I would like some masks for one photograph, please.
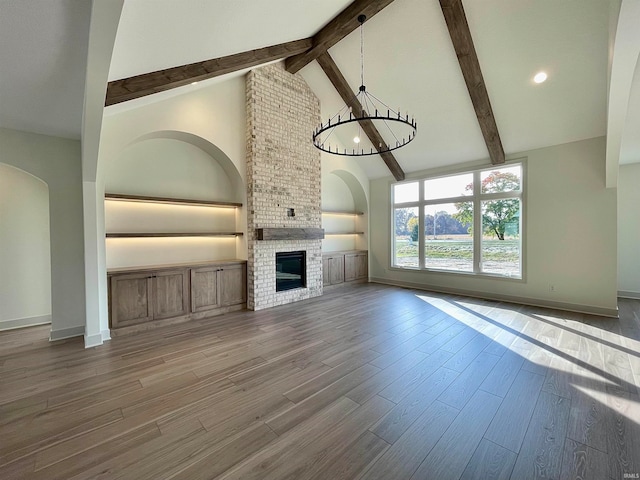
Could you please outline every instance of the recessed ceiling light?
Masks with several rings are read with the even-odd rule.
[[[192,85],[197,85],[198,83],[199,82],[195,81],[190,84]]]
[[[544,72],[540,72],[536,74],[533,79],[535,83],[543,83],[547,78],[547,74]]]
[[[356,142],[356,144],[359,143],[360,143],[360,139],[359,136],[355,136],[353,140],[355,144]]]

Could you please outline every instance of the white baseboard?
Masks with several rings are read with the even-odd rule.
[[[640,292],[622,291],[618,291],[617,295],[622,298],[635,299],[640,299]]]
[[[106,341],[111,340],[110,331],[111,330],[107,329],[102,331],[98,334],[87,336],[86,334],[84,338],[85,348],[91,348],[96,347],[102,345]]]
[[[50,324],[51,322],[51,316],[49,313],[48,315],[44,315],[32,317],[0,321],[0,331],[39,325]]]
[[[462,295],[472,297],[540,307],[550,308],[615,318],[618,318],[618,308],[614,309],[601,307],[568,303],[564,302],[550,301],[542,299],[505,295],[460,289],[428,285],[410,282],[395,281],[377,277],[371,277],[371,282],[415,289],[440,293]]]
[[[103,344],[102,333],[97,333],[99,334],[89,335],[85,335],[84,338],[85,349],[99,346]]]
[[[56,330],[52,330],[50,334],[50,341],[55,341],[84,335],[85,331],[85,326],[76,326],[78,327],[73,327],[62,329]]]

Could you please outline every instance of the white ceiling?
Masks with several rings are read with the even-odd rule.
[[[604,0],[466,0],[464,6],[506,154],[603,135],[606,131],[609,2]],[[411,112],[418,122],[418,136],[412,144],[395,152],[397,160],[406,172],[486,158],[487,153],[447,30],[438,0],[397,0],[365,24],[365,81],[367,89],[393,107]],[[312,36],[352,0],[269,0],[126,0],[118,30],[109,78],[116,79]],[[88,0],[0,0],[0,126],[78,139],[80,131],[90,9]],[[329,51],[354,90],[359,86],[359,32],[354,32]],[[344,105],[315,61],[300,72],[321,100],[324,119]],[[389,174],[378,156],[357,160],[371,179]],[[638,86],[628,116],[632,133],[640,124],[640,90]],[[537,86],[530,80],[539,69],[549,72],[549,81]],[[628,148],[640,153],[640,145],[624,141],[622,158],[627,158]],[[145,98],[146,102],[167,98],[161,94]]]
[[[606,131],[606,89],[608,22],[608,4],[600,0],[569,2],[553,0],[485,0],[465,2],[465,9],[504,148],[507,154],[604,135]],[[437,0],[397,0],[364,26],[365,44],[365,81],[367,88],[391,106],[409,110],[419,122],[418,136],[412,144],[393,153],[405,172],[487,158],[488,155],[446,26]],[[329,51],[352,87],[357,88],[359,81],[359,32],[354,32]],[[332,88],[317,65],[311,64],[301,73],[323,101],[329,97],[332,109],[322,113],[326,116],[338,110],[341,102],[331,95]],[[366,159],[359,161],[370,177],[389,175],[380,159]],[[543,85],[534,84],[532,77],[539,70],[546,70],[550,77]]]
[[[74,0],[0,0],[0,127],[9,128],[68,138],[80,139],[86,69],[91,2]]]
[[[308,37],[321,28],[353,0],[271,0],[267,1],[245,0],[127,0],[124,5],[115,44],[109,79],[114,80],[171,67],[220,57]]]

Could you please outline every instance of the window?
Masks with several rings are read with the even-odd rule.
[[[522,278],[522,241],[523,165],[518,163],[453,175],[401,183],[392,185],[393,219],[392,262],[393,267],[494,275],[515,278]]]

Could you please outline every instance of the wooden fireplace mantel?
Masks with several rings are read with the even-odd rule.
[[[324,229],[320,228],[256,228],[256,240],[315,240],[324,238]]]

